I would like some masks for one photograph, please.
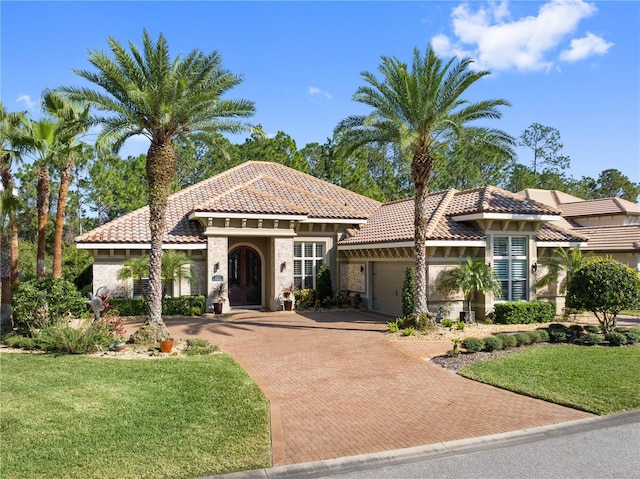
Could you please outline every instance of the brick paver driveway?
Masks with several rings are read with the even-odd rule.
[[[169,320],[168,325],[174,336],[184,338],[196,336],[207,338],[234,357],[260,386],[271,402],[273,466],[355,455],[499,433],[584,418],[589,414],[505,391],[462,378],[420,358],[432,352],[434,344],[411,341],[389,341],[383,334],[386,324],[383,318],[365,312],[293,313],[236,313],[221,319]]]

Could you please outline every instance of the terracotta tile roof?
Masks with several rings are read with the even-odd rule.
[[[576,232],[586,235],[589,239],[587,246],[583,249],[587,251],[616,252],[624,251],[633,252],[640,252],[640,225],[627,225],[605,226],[576,228]]]
[[[485,187],[466,191],[449,190],[430,194],[427,200],[427,209],[429,213],[429,219],[427,236],[428,240],[474,241],[485,239],[485,234],[467,222],[455,221],[456,217],[470,214],[487,212],[500,213],[547,215],[560,216],[559,210],[534,202],[528,201],[524,197],[493,187]],[[383,205],[354,235],[341,241],[339,245],[373,244],[414,240],[414,198]],[[539,230],[538,241],[583,241],[587,239],[555,225],[544,224]]]
[[[189,243],[206,243],[202,228],[197,220],[190,221],[187,217],[190,212],[215,212],[226,213],[306,215],[310,218],[345,219],[366,219],[379,208],[380,203],[337,186],[277,163],[249,161],[169,196],[166,214],[167,232],[163,242],[176,244]],[[144,207],[77,237],[76,243],[118,243],[133,244],[150,242],[150,234],[148,229],[149,209]]]
[[[537,201],[544,204],[556,207],[562,203],[571,203],[573,202],[586,201],[581,198],[571,195],[559,190],[528,189],[518,192],[518,194],[525,196],[527,199]]]
[[[559,207],[562,211],[563,216],[570,217],[598,216],[605,215],[640,215],[640,205],[620,198],[605,198],[603,199],[585,200],[578,202],[560,204]]]

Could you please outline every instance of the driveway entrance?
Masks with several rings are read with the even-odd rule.
[[[218,319],[193,319],[167,322],[174,337],[183,338],[197,336],[206,338],[234,357],[259,385],[271,402],[273,466],[349,456],[481,436],[585,418],[590,414],[512,393],[466,379],[421,358],[448,346],[426,342],[388,340],[384,334],[387,318],[364,312],[294,313],[253,313],[249,312]]]

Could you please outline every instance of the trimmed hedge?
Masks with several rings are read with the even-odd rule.
[[[471,353],[479,352],[483,350],[485,346],[484,341],[481,339],[473,337],[469,337],[462,340],[462,345],[464,349]]]
[[[484,351],[490,352],[503,349],[503,342],[499,337],[495,336],[491,336],[483,338],[484,344]]]
[[[538,301],[528,302],[521,301],[517,302],[513,302],[497,303],[494,307],[495,317],[494,322],[501,324],[517,324],[540,323],[552,322],[555,316],[555,307],[552,303],[545,301]]]
[[[500,339],[502,343],[504,349],[509,348],[513,348],[517,346],[517,342],[516,339],[513,334],[505,333],[501,333],[496,335],[496,337]]]
[[[167,297],[163,299],[162,315],[168,315],[199,316],[205,312],[206,299],[203,295],[198,296]],[[108,300],[113,310],[112,314],[120,316],[143,316],[147,314],[147,307],[145,301],[141,298],[132,298],[114,297]]]

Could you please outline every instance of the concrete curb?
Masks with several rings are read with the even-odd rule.
[[[606,416],[598,416],[562,423],[479,437],[432,444],[428,445],[341,458],[255,470],[205,477],[200,479],[224,478],[229,479],[251,479],[256,478],[277,479],[294,478],[307,479],[323,477],[330,475],[416,461],[421,459],[460,455],[485,450],[497,449],[509,446],[528,443],[553,437],[565,436],[625,424],[640,423],[640,409]]]

